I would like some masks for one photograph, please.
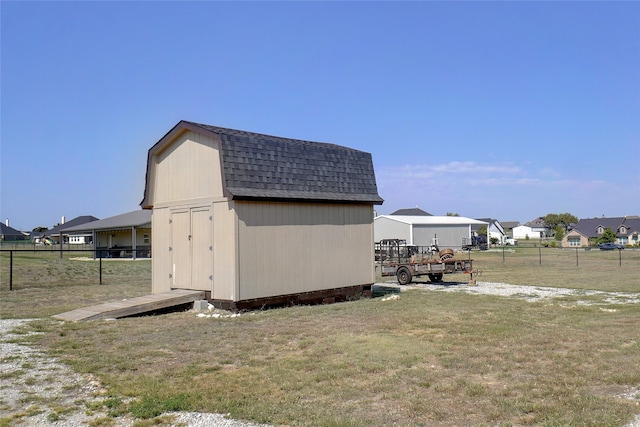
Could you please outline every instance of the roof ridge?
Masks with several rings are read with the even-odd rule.
[[[318,144],[348,151],[360,152],[364,152],[364,151],[328,142],[316,141],[285,137],[262,133],[228,128],[212,125],[205,124],[183,120],[184,123],[190,124],[212,132],[233,136],[237,136],[241,135],[249,137],[255,137],[299,144]]]

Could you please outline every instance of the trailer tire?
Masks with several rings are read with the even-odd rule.
[[[396,274],[398,282],[401,285],[406,285],[412,282],[412,276],[410,271],[405,267],[402,267],[397,270]]]
[[[434,274],[429,274],[428,276],[431,282],[441,282],[443,277],[443,274],[441,273],[438,273]]]

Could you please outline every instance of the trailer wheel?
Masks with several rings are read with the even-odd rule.
[[[443,277],[443,275],[442,273],[439,273],[435,274],[429,274],[428,276],[431,282],[441,282]]]
[[[401,285],[406,285],[410,283],[411,283],[412,277],[412,276],[409,270],[405,267],[402,267],[398,269],[396,274],[397,276],[398,283]]]

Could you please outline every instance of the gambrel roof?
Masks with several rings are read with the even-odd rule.
[[[170,140],[173,136],[185,129],[217,137],[220,142],[220,151],[224,188],[225,193],[232,199],[245,199],[346,202],[380,204],[384,201],[378,194],[371,154],[361,151],[333,144],[285,138],[185,121],[181,121],[155,145],[149,151],[149,160],[156,148]],[[142,204],[146,208],[147,190],[145,186],[145,195]]]

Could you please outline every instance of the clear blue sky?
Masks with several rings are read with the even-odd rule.
[[[515,2],[54,2],[5,1],[1,1],[1,180],[0,217],[15,228],[29,230],[37,226],[53,227],[64,216],[94,215],[100,219],[137,209],[143,196],[147,150],[181,119],[280,136],[333,143],[372,152],[379,192],[386,202],[376,210],[381,214],[416,206],[436,215],[451,212],[465,216],[524,222],[549,213],[571,213],[579,217],[640,215],[640,2]]]

